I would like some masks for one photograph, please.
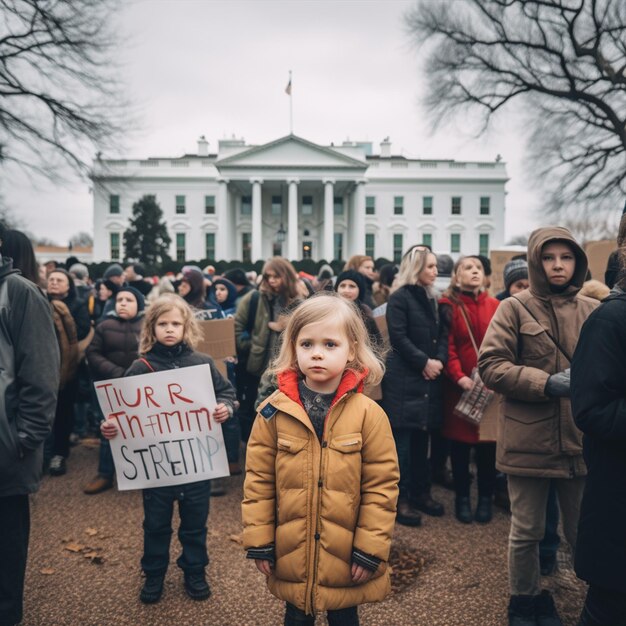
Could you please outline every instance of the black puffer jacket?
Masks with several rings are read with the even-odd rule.
[[[422,373],[428,359],[437,359],[446,364],[448,353],[448,322],[435,313],[436,301],[429,299],[424,288],[417,285],[405,285],[390,296],[387,306],[386,316],[391,350],[386,362],[386,372],[382,383],[383,399],[381,403],[387,413],[394,428],[414,428],[423,430],[440,427],[442,423],[442,375],[433,381],[426,380]]]
[[[122,377],[126,371],[137,357],[139,341],[139,336],[143,319],[143,314],[131,320],[124,320],[113,313],[96,327],[94,337],[86,352],[90,372],[94,381],[103,380]]]

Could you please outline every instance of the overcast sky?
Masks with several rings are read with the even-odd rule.
[[[404,0],[312,0],[264,1],[140,0],[123,5],[119,21],[124,46],[118,52],[129,94],[138,109],[142,128],[127,140],[117,153],[102,156],[137,158],[178,156],[196,150],[196,141],[203,133],[209,141],[211,153],[216,150],[218,139],[235,135],[255,144],[272,141],[289,133],[289,99],[285,92],[289,70],[293,71],[294,134],[325,145],[347,139],[372,141],[377,152],[380,140],[389,135],[393,153],[410,157],[491,160],[501,153],[508,170],[506,238],[529,231],[537,224],[535,206],[539,200],[523,170],[523,143],[513,117],[503,118],[488,136],[475,139],[461,123],[432,135],[419,100],[424,82],[420,76],[419,54],[406,31],[402,16],[412,3]],[[9,207],[32,233],[65,244],[73,233],[93,230],[92,201],[88,181],[79,181],[61,188],[40,181],[37,188],[23,177],[6,175],[0,188]]]

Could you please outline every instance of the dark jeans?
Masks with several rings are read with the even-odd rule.
[[[595,626],[626,626],[626,593],[623,592],[604,589],[590,584],[587,595],[583,611],[583,616],[585,614],[593,620],[592,624]]]
[[[475,448],[475,459],[477,470],[478,496],[493,497],[495,488],[496,471],[495,467],[496,443],[487,443],[471,444],[455,441],[451,441],[451,459],[456,497],[470,497],[470,471],[469,466],[471,449]]]
[[[112,479],[115,473],[115,469],[110,444],[108,440],[101,436],[100,441],[99,455],[98,474],[105,477]]]
[[[68,458],[70,445],[69,440],[74,423],[74,406],[78,390],[78,380],[75,378],[68,382],[64,388],[58,392],[57,404],[56,409],[52,433],[47,440],[44,447],[44,458],[49,461],[52,457],[57,455]]]
[[[244,443],[248,441],[256,413],[254,406],[258,393],[258,389],[260,378],[249,373],[245,370],[246,364],[243,362],[237,364],[236,372],[237,392],[237,397],[240,403],[239,413],[241,433],[241,439]]]
[[[546,510],[546,515],[545,534],[539,545],[539,553],[541,562],[546,559],[551,560],[555,559],[560,543],[560,537],[558,533],[559,518],[560,518],[556,489],[553,481],[550,486]]]
[[[413,499],[430,493],[430,470],[428,458],[429,432],[416,429],[392,429],[396,445],[400,470],[399,497],[405,499]]]
[[[12,626],[22,621],[24,581],[28,549],[30,524],[29,500],[28,495],[0,496],[0,626]]]
[[[241,437],[241,431],[238,413],[236,411],[231,418],[222,423],[222,428],[228,462],[231,463],[239,463],[239,453]]]
[[[328,622],[329,626],[359,626],[358,610],[356,606],[337,610],[329,610],[327,613]],[[287,602],[284,622],[284,626],[313,626],[315,623],[315,616],[306,614],[301,610]]]
[[[160,487],[143,490],[144,518],[144,552],[141,562],[142,569],[148,575],[164,575],[169,563],[169,550],[172,531],[172,519],[174,503],[177,500],[181,520],[178,535],[183,550],[177,561],[177,565],[186,573],[202,572],[208,563],[206,544],[207,529],[206,524],[209,510],[210,480],[176,486]]]

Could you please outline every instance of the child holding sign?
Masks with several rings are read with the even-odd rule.
[[[387,565],[395,519],[399,474],[395,445],[387,416],[375,402],[361,394],[364,383],[376,384],[382,378],[383,367],[371,349],[364,323],[352,303],[332,294],[319,294],[302,303],[289,318],[280,352],[274,364],[280,388],[260,405],[248,444],[243,506],[244,542],[248,558],[255,559],[257,568],[267,577],[270,592],[287,603],[285,625],[314,625],[316,611],[327,610],[329,624],[358,625],[358,604],[383,600],[390,592],[390,577]]]
[[[187,594],[195,600],[204,600],[210,596],[210,590],[205,578],[205,568],[208,563],[206,544],[206,525],[209,507],[210,481],[206,480],[181,485],[151,488],[143,490],[144,518],[144,552],[141,565],[146,577],[139,599],[145,603],[156,603],[162,595],[164,579],[169,562],[169,549],[172,530],[171,526],[174,503],[177,499],[181,521],[178,534],[183,552],[176,562],[184,572],[184,583]],[[217,404],[211,418],[218,423],[222,423],[232,416],[236,397],[235,391],[231,384],[223,378],[215,367],[211,358],[192,349],[200,339],[200,332],[191,309],[178,295],[164,295],[155,300],[148,310],[140,338],[139,353],[141,357],[132,364],[124,376],[130,376],[209,363]],[[109,419],[100,426],[104,437],[111,439],[117,435],[118,429],[114,420]]]

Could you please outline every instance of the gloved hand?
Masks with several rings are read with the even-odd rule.
[[[547,381],[544,390],[546,395],[553,397],[570,397],[570,368],[550,376]]]

